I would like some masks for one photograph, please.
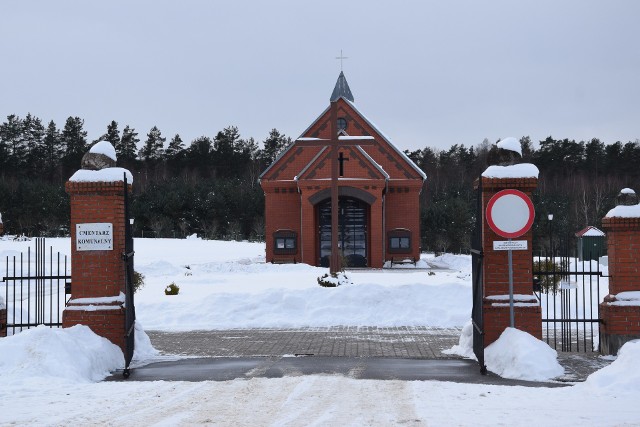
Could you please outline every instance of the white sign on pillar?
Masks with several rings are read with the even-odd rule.
[[[82,224],[76,224],[76,251],[82,251],[113,250],[113,225],[110,223],[84,223]]]

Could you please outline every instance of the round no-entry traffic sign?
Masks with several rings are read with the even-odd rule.
[[[528,196],[519,190],[509,189],[497,192],[489,201],[486,211],[487,222],[492,230],[501,237],[508,238],[513,238],[518,237],[526,233],[531,227],[533,223],[535,215],[533,204]]]

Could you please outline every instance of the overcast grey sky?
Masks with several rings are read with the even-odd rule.
[[[142,140],[154,124],[169,138],[178,132],[186,143],[201,135],[212,136],[227,125],[238,125],[241,135],[263,141],[272,127],[296,138],[326,106],[341,68],[336,56],[344,49],[344,71],[359,109],[381,128],[400,149],[447,148],[453,144],[476,145],[486,138],[530,135],[535,142],[546,137],[581,139],[600,138],[607,143],[640,139],[640,1],[617,1],[388,1],[157,1],[53,1],[2,1],[0,5],[0,118],[15,113],[23,117],[29,112],[62,128],[68,115],[82,117],[91,141],[103,133],[111,120],[135,127]]]

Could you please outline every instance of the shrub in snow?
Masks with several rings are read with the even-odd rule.
[[[141,273],[134,271],[133,276],[133,287],[134,293],[135,293],[144,286],[144,282],[145,276]]]
[[[344,272],[340,272],[336,273],[327,273],[322,276],[317,278],[318,284],[323,287],[337,287],[337,286],[353,284],[353,282],[348,278]]]
[[[485,362],[488,369],[504,378],[538,381],[545,381],[563,375],[564,370],[557,360],[557,352],[545,343],[527,333],[514,328],[507,328],[496,341],[485,349]]]
[[[584,383],[588,386],[601,389],[605,389],[609,391],[619,391],[627,393],[640,393],[640,340],[633,340],[624,344],[618,352],[616,360],[609,365],[590,375]]]
[[[173,282],[165,288],[165,295],[178,295],[180,290],[179,286],[174,283],[176,282]]]
[[[541,274],[539,275],[534,275],[534,280],[537,280],[540,285],[542,291],[546,293],[556,293],[560,290],[558,285],[562,277],[563,271],[568,271],[568,266],[565,266],[550,259],[535,261],[533,265],[533,270],[540,272],[555,272],[558,274],[552,275]]]
[[[93,333],[89,327],[82,325],[77,325],[70,328],[61,329],[40,326],[0,340],[0,372],[3,378],[3,384],[14,382],[23,384],[26,378],[37,378],[49,380],[53,378],[76,382],[90,382],[103,380],[112,371],[124,367],[124,356],[119,347],[113,344],[108,340]]]

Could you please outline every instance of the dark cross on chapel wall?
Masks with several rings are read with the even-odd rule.
[[[338,242],[338,203],[339,197],[338,182],[339,162],[341,166],[343,161],[348,159],[344,158],[341,152],[339,158],[338,151],[341,146],[373,145],[374,141],[373,137],[351,137],[343,139],[338,135],[337,120],[337,100],[331,102],[330,111],[330,139],[299,139],[294,143],[299,147],[330,147],[331,171],[331,246],[330,273],[336,273],[340,271],[340,260]]]
[[[349,161],[349,158],[343,157],[343,152],[340,152],[339,155],[338,159],[339,163],[339,175],[340,177],[344,176],[344,161]]]

